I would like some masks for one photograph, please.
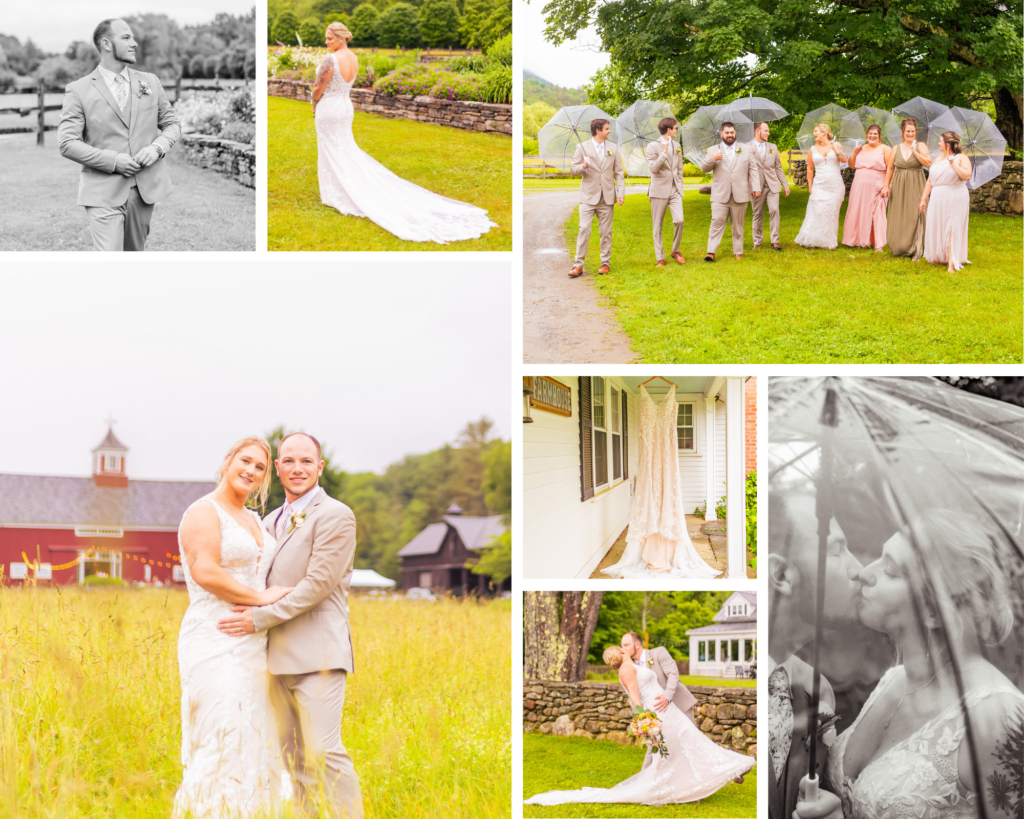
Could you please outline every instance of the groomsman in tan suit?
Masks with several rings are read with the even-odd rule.
[[[646,157],[651,173],[648,194],[651,206],[656,267],[662,267],[666,265],[662,239],[662,231],[665,212],[670,211],[674,227],[672,256],[679,265],[685,263],[685,259],[679,251],[684,222],[682,198],[683,188],[682,154],[675,140],[678,129],[677,119],[669,117],[661,120],[658,127],[661,138],[647,146]]]
[[[747,203],[760,195],[761,187],[757,166],[754,161],[752,147],[736,143],[736,127],[730,122],[723,122],[719,131],[721,142],[709,150],[702,167],[705,173],[713,171],[713,179],[711,189],[711,204],[712,218],[705,261],[714,262],[718,247],[723,237],[726,223],[730,222],[734,257],[742,260],[743,246],[743,233]]]
[[[322,784],[332,815],[354,819],[364,816],[359,780],[351,758],[341,742],[341,726],[347,677],[354,667],[347,598],[353,569],[356,544],[356,522],[352,509],[328,496],[317,484],[325,465],[318,440],[304,433],[294,433],[281,440],[275,465],[288,503],[264,517],[264,526],[278,541],[266,584],[295,588],[276,603],[261,607],[233,606],[234,615],[221,620],[217,626],[226,634],[239,635],[268,630],[268,667],[272,676],[271,693],[283,756],[297,788],[297,797],[305,810],[316,812],[314,802]]]
[[[98,67],[89,75],[67,85],[58,130],[58,145],[61,155],[82,165],[77,203],[85,208],[95,251],[144,251],[155,204],[168,197],[173,187],[163,159],[181,135],[180,123],[156,76],[128,68],[136,63],[136,43],[129,25],[121,19],[102,20],[93,33],[93,41],[101,57]]]
[[[584,274],[584,262],[589,242],[593,220],[596,216],[599,225],[601,264],[598,273],[603,274],[610,272],[610,263],[614,206],[624,204],[624,171],[617,145],[608,141],[610,133],[610,122],[605,119],[594,119],[590,127],[592,139],[578,145],[575,151],[571,168],[572,175],[582,176],[579,210],[579,228],[574,266],[569,275],[572,279]]]
[[[780,241],[780,229],[779,191],[784,190],[787,197],[790,193],[788,181],[782,167],[780,154],[775,144],[768,141],[770,134],[768,122],[757,122],[755,126],[755,140],[751,146],[754,152],[754,159],[758,169],[762,195],[753,199],[752,208],[752,232],[754,249],[759,249],[763,240],[763,222],[766,206],[769,213],[771,246],[776,250],[781,250]]]

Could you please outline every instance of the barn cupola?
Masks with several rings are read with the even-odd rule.
[[[113,433],[112,426],[108,426],[108,431],[102,442],[93,451],[93,479],[96,486],[101,487],[128,488],[128,483],[125,462],[128,449],[117,438]]]
[[[454,500],[451,505],[444,514],[446,516],[461,516],[463,513],[463,509],[459,507]]]

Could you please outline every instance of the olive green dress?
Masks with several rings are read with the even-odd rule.
[[[893,148],[894,173],[892,177],[887,215],[887,239],[891,254],[895,256],[911,256],[916,260],[923,255],[925,217],[920,212],[920,202],[926,182],[924,170],[915,152],[911,152],[909,159],[904,159],[901,144]]]

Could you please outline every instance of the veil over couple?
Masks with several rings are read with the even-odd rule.
[[[341,723],[347,676],[354,668],[347,599],[354,559],[356,523],[351,509],[328,496],[317,484],[324,467],[320,445],[310,434],[294,433],[281,441],[275,466],[288,502],[261,519],[247,502],[266,503],[270,487],[271,449],[261,438],[244,438],[231,447],[221,464],[216,489],[187,509],[179,531],[179,545],[190,604],[180,627],[178,650],[181,685],[183,778],[175,797],[174,817],[196,819],[274,815],[288,802],[308,812],[321,794],[331,815],[361,818],[363,811],[358,775],[341,741]]]
[[[358,72],[358,58],[347,46],[353,35],[344,24],[335,21],[326,28],[326,43],[329,53],[318,67],[312,97],[318,148],[318,176],[322,202],[343,214],[368,218],[397,237],[406,241],[446,243],[477,238],[495,226],[484,209],[441,196],[400,178],[359,148],[353,136],[354,109],[350,94]],[[415,153],[420,149],[418,145],[397,143],[385,146],[389,152]],[[452,161],[458,157],[434,157],[440,163]]]
[[[1003,534],[994,523],[947,510],[930,511],[887,539],[878,558],[865,567],[850,551],[839,523],[832,518],[827,550],[825,622],[836,633],[857,623],[889,637],[896,647],[896,661],[877,684],[851,725],[837,735],[828,723],[836,707],[832,688],[823,676],[818,721],[809,712],[812,672],[795,653],[813,640],[817,562],[816,503],[812,491],[782,490],[769,492],[770,526],[769,584],[772,592],[769,679],[769,806],[771,819],[878,819],[908,817],[927,819],[1019,818],[1024,805],[1021,762],[1024,757],[1024,694],[989,659],[995,646],[1015,638],[1019,657],[1020,631],[1011,639],[1014,620],[1011,599],[1014,569],[1001,564],[988,544],[1000,542]],[[808,731],[817,730],[822,738],[816,773],[823,783],[816,802],[807,801],[801,778],[808,773]]]
[[[742,783],[744,775],[754,767],[756,759],[721,747],[706,737],[694,722],[695,697],[680,683],[677,666],[664,646],[645,650],[641,637],[633,631],[622,637],[620,645],[607,647],[603,655],[604,661],[615,670],[632,706],[643,706],[656,712],[662,724],[662,734],[668,754],[664,756],[648,751],[638,773],[610,788],[585,787],[579,790],[546,792],[526,800],[526,804],[555,805],[570,803],[637,803],[647,805],[662,805],[697,801],[711,795],[730,782]]]

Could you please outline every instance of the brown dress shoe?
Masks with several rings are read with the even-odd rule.
[[[773,249],[777,250],[777,251],[782,249],[780,244],[778,243],[772,243],[772,245]]]
[[[672,256],[677,263],[681,264],[685,264],[686,261],[682,254],[678,252],[673,252]]]
[[[742,254],[734,254],[735,258],[738,260],[742,260],[743,257]]]
[[[609,264],[602,264],[599,269],[599,274],[606,274],[610,272],[610,268]]]
[[[574,267],[569,274],[568,274],[570,278],[576,278],[584,274],[584,267]]]
[[[667,265],[666,264],[665,260],[657,260],[655,266],[656,267],[664,267]]]

